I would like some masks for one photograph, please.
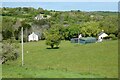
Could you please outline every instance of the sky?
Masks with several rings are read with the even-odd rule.
[[[0,0],[0,2],[119,2],[120,0]]]
[[[76,10],[87,11],[118,11],[118,4],[117,0],[116,1],[106,2],[86,2],[88,1],[84,2],[80,1],[79,2],[75,1],[77,2],[36,2],[38,1],[34,2],[30,2],[32,1],[28,2],[27,1],[25,2],[20,1],[22,2],[14,2],[14,0],[12,0],[12,2],[5,0],[7,1],[2,2],[2,7],[32,7],[37,8],[41,7],[41,8],[49,10],[64,11]]]

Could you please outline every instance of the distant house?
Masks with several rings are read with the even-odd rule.
[[[40,14],[36,16],[35,19],[36,20],[48,19],[52,17],[50,15],[46,15],[46,17],[44,17],[44,14]]]
[[[44,19],[43,15],[38,15],[34,18],[37,20],[39,20]]]
[[[98,34],[98,42],[100,42],[104,40],[102,39],[108,36],[108,35],[102,31],[102,32]]]
[[[38,35],[33,32],[31,32],[33,33],[28,36],[28,41],[38,41],[39,39],[38,40]]]

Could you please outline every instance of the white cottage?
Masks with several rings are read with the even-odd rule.
[[[103,38],[108,36],[106,33],[102,32],[99,34],[98,35],[98,40],[100,43],[103,39]]]
[[[42,14],[38,15],[34,18],[37,20],[45,19],[44,18]]]
[[[38,41],[38,35],[33,32],[31,32],[33,33],[28,36],[28,41]]]
[[[78,37],[79,39],[82,38],[82,34],[81,33]]]

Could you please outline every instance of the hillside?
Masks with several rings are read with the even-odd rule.
[[[103,29],[107,34],[111,34],[115,36],[116,37],[118,37],[118,17],[117,12],[98,11],[90,12],[84,12],[79,10],[73,11],[74,10],[68,11],[59,11],[45,10],[41,8],[35,9],[31,7],[29,8],[25,7],[21,8],[20,7],[14,8],[7,8],[3,7],[3,13],[2,11],[3,21],[3,35],[8,35],[7,29],[6,27],[12,28],[8,30],[10,34],[9,35],[10,36],[3,36],[3,39],[7,39],[11,37],[15,37],[16,41],[17,40],[21,39],[18,37],[20,33],[21,25],[24,29],[24,41],[26,41],[27,36],[33,32],[36,32],[40,34],[39,36],[42,37],[39,39],[45,39],[43,33],[44,35],[44,31],[49,29],[52,27],[58,27],[60,32],[61,34],[62,32],[63,39],[69,40],[70,39],[73,37],[77,37],[78,33],[78,32],[84,35],[85,36],[90,36],[97,37],[97,33],[98,35]],[[18,22],[22,24],[18,26],[17,24]],[[15,35],[17,36],[12,36]],[[40,16],[41,15],[43,16]],[[13,31],[15,32],[12,32]],[[67,33],[64,33],[65,32]]]
[[[3,78],[41,78],[39,77],[46,78],[70,78],[68,77],[74,78],[74,77],[78,78],[85,77],[85,78],[89,77],[98,77],[117,78],[118,76],[118,41],[114,40],[116,41],[106,41],[106,42],[90,44],[82,45],[75,44],[68,41],[62,41],[62,42],[59,49],[47,49],[44,41],[35,42],[27,43],[24,44],[24,63],[25,63],[24,67],[21,67],[21,54],[20,52],[20,57],[15,61],[10,61],[5,64],[3,64],[3,75],[2,73]]]

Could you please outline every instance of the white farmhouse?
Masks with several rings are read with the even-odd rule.
[[[82,38],[82,34],[81,33],[78,37],[79,39]]]
[[[37,20],[45,19],[44,18],[42,14],[38,15],[34,18]]]
[[[33,32],[31,32],[33,33],[28,36],[28,41],[38,41],[38,35]]]
[[[40,14],[36,16],[35,19],[36,20],[48,19],[52,17],[50,15],[46,15],[46,17],[44,17],[44,14]]]
[[[100,42],[104,39],[103,38],[108,36],[106,33],[102,32],[99,34],[98,35],[98,42]]]

